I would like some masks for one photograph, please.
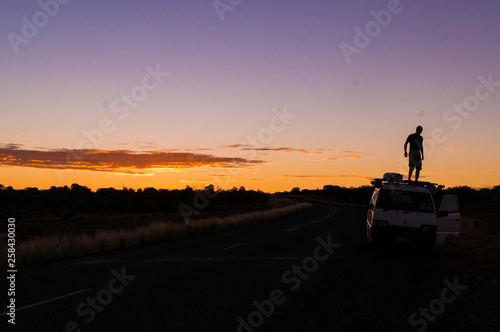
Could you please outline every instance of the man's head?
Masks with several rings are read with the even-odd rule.
[[[422,133],[423,129],[423,127],[419,125],[419,126],[416,127],[416,133],[420,135]]]

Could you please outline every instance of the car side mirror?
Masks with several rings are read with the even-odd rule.
[[[444,210],[440,210],[438,213],[438,218],[447,217],[448,217],[449,213],[448,211]]]
[[[373,210],[374,206],[374,205],[370,203],[371,204],[367,204],[367,209],[369,210]]]

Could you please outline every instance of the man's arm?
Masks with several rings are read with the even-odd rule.
[[[421,146],[421,160],[424,160],[424,150],[423,143],[423,139],[422,137]]]
[[[408,156],[407,151],[407,146],[409,143],[409,136],[405,142],[404,147],[404,156],[406,157]]]

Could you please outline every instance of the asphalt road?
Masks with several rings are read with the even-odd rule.
[[[271,222],[189,239],[185,239],[24,268],[18,270],[16,282],[16,331],[253,331],[274,330],[289,317],[297,320],[302,313],[296,311],[317,292],[316,285],[323,283],[340,270],[348,268],[345,255],[365,249],[364,219],[365,211],[361,208],[338,206],[315,202],[312,208],[301,213]],[[5,321],[9,318],[3,313],[0,319]]]

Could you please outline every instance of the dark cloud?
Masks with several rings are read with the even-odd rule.
[[[1,143],[0,145],[0,149],[4,149],[17,150],[23,146],[21,144],[9,143]]]
[[[50,169],[77,170],[86,170],[104,172],[115,172],[133,174],[149,174],[152,169],[183,169],[199,167],[214,167],[231,168],[246,167],[264,162],[259,160],[252,160],[236,157],[222,157],[206,154],[184,152],[150,151],[110,150],[71,149],[49,150],[42,150],[22,149],[22,145],[14,144],[1,144],[0,149],[0,165],[4,167],[28,167]]]
[[[363,157],[362,156],[356,155],[347,155],[343,156],[344,158],[352,160],[359,160]]]
[[[241,150],[250,151],[268,151],[289,152],[296,152],[304,154],[312,154],[321,155],[325,154],[324,152],[312,151],[311,151],[304,149],[299,149],[287,147],[280,147],[276,148],[266,147],[257,147],[249,145],[243,144],[235,144],[226,146],[228,148],[240,148]]]

